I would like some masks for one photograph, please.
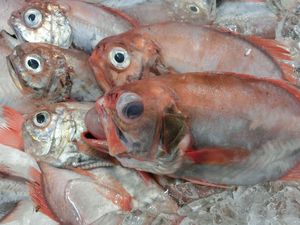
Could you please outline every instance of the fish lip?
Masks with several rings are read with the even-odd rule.
[[[81,133],[81,140],[89,146],[92,146],[90,147],[95,148],[100,151],[104,153],[109,154],[108,146],[107,141],[106,139],[98,139],[93,136],[89,131],[85,131]]]
[[[12,58],[11,60],[12,55],[10,55],[6,57],[7,63],[8,68],[10,76],[17,88],[22,92],[24,92],[24,89],[20,81],[19,75],[16,73],[14,65],[12,62]]]

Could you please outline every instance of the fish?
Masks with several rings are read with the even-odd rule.
[[[278,20],[278,16],[269,8],[265,2],[241,1],[225,1],[218,7],[217,11],[217,15],[215,20],[213,24],[218,27],[226,28],[234,32],[239,33],[245,35],[257,35],[266,38],[275,39],[275,30],[277,26]]]
[[[125,13],[131,17],[135,19],[142,25],[146,25],[172,21],[181,22],[188,22],[194,24],[211,24],[215,18],[216,14],[216,0],[153,0],[131,1],[111,1],[103,0],[96,2],[106,6],[117,9]]]
[[[300,92],[296,87],[284,81],[256,77],[248,75],[229,73],[202,72],[204,73],[190,73],[179,76],[175,74],[157,77],[153,77],[137,81],[112,89],[96,102],[96,108],[99,114],[106,136],[109,154],[114,157],[125,167],[186,180],[201,184],[226,186],[235,185],[251,185],[277,179],[290,180],[299,179],[300,141]]]
[[[272,40],[264,39],[253,36],[247,37],[235,34],[229,31],[221,30],[205,26],[199,26],[182,23],[164,23],[160,24],[146,26],[132,30],[123,34],[107,38],[101,41],[94,50],[89,60],[95,74],[98,83],[105,92],[114,87],[150,76],[158,76],[169,73],[174,73],[178,74],[190,72],[215,71],[220,72],[232,72],[253,75],[260,77],[268,77],[278,79],[285,79],[294,84],[298,84],[298,77],[294,75],[294,68],[286,62],[292,60],[286,47],[276,41]]]
[[[42,99],[46,102],[57,102],[69,100],[82,101],[96,101],[103,93],[97,84],[92,70],[88,62],[88,55],[81,51],[73,49],[63,49],[53,45],[42,43],[24,43],[15,47],[12,53],[7,57],[8,63],[10,66],[10,74],[21,91],[25,94],[30,96],[35,99]]]
[[[94,46],[102,39],[106,37],[127,31],[133,27],[137,26],[137,22],[122,13],[107,7],[96,6],[82,1],[52,0],[43,1],[31,0],[23,7],[16,9],[12,14],[8,21],[18,38],[23,41],[30,42],[40,42],[52,44],[64,48],[70,48],[72,46],[90,53]]]
[[[25,152],[33,156],[36,160],[45,162],[50,164],[53,166],[63,168],[72,167],[85,169],[89,169],[97,167],[110,166],[114,165],[114,163],[110,161],[108,155],[100,154],[94,151],[83,143],[81,140],[81,135],[86,129],[85,122],[84,124],[85,115],[92,106],[93,108],[93,103],[85,103],[67,102],[65,103],[59,103],[50,105],[46,105],[35,112],[26,116],[22,129],[23,148]]]
[[[40,182],[28,184],[31,191],[31,197],[35,204],[40,207],[40,211],[59,222],[65,224],[106,224],[117,225],[126,224],[130,221],[134,222],[139,221],[144,221],[138,224],[150,225],[156,218],[171,217],[174,222],[165,224],[178,224],[183,218],[176,213],[177,207],[173,200],[163,192],[161,188],[150,180],[144,181],[135,171],[120,167],[100,168],[92,171],[68,170],[56,168],[44,163],[40,163],[41,173],[32,172],[32,179]],[[156,201],[157,205],[161,205],[161,211],[155,211],[155,205],[151,203]],[[171,202],[171,207],[169,212],[166,208],[168,200]],[[161,198],[154,199],[160,195],[165,195],[165,203]],[[141,199],[148,209],[142,207],[143,204],[137,202]],[[141,186],[146,186],[145,192],[141,192]],[[58,206],[64,207],[62,212]],[[173,203],[176,207],[173,210]]]

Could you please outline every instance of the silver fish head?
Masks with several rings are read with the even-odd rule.
[[[16,49],[7,57],[7,61],[10,74],[17,87],[25,94],[29,94],[34,98],[46,98],[55,101],[61,101],[68,97],[71,88],[70,71],[63,53],[58,47],[39,43],[24,43],[14,48]]]
[[[18,10],[13,12],[8,22],[12,28],[15,32],[19,39],[29,42],[35,42],[47,43],[59,46],[63,48],[69,48],[72,42],[72,30],[67,17],[66,18],[64,7],[54,3],[51,1],[29,1],[25,6]]]
[[[84,119],[85,114],[91,105],[86,106],[81,104],[71,103],[59,103],[44,107],[43,107],[38,111],[28,116],[23,126],[24,148],[26,152],[32,155],[39,160],[49,163],[55,166],[61,167],[72,164],[73,162],[83,160],[84,155],[78,151],[76,143],[80,138],[80,134],[85,130]],[[75,107],[71,105],[69,104],[75,104]]]

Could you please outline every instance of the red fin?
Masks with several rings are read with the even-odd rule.
[[[254,36],[246,36],[244,38],[255,45],[259,47],[264,51],[269,54],[271,58],[275,61],[280,68],[283,74],[283,78],[295,84],[296,84],[296,81],[293,75],[294,71],[294,70],[293,66],[286,63],[283,61],[288,61],[292,62],[293,61],[291,57],[290,53],[287,47],[275,40],[267,39],[262,38]]]
[[[204,148],[200,150],[194,150],[184,152],[186,156],[194,162],[198,164],[220,165],[226,165],[234,163],[238,163],[244,160],[249,157],[249,153],[247,150],[239,149],[232,149],[212,148]]]
[[[140,26],[140,23],[136,19],[121,11],[117,9],[111,8],[107,6],[103,5],[100,3],[93,3],[93,5],[96,5],[109,13],[119,17],[125,20],[133,26],[133,28],[136,28]]]
[[[36,206],[37,210],[38,210],[46,215],[50,218],[58,222],[59,222],[59,220],[56,215],[54,215],[48,205],[44,195],[42,183],[42,176],[40,172],[33,168],[32,167],[31,173],[32,179],[36,181],[35,182],[31,182],[27,185],[29,185],[29,195],[30,195],[32,200]]]
[[[196,184],[204,186],[219,188],[226,189],[230,188],[229,186],[218,184],[210,183],[204,180],[200,179],[194,180],[195,179],[184,178],[184,179],[193,183]]]
[[[214,28],[209,26],[205,26],[210,29],[214,29],[225,33],[229,33],[237,36],[241,38],[242,39],[246,40],[250,43],[259,48],[270,56],[279,67],[281,70],[282,74],[282,78],[285,79],[294,84],[297,84],[297,79],[294,74],[294,70],[295,70],[293,66],[286,63],[287,62],[293,62],[293,60],[287,47],[283,44],[276,40],[262,38],[257,36],[250,36],[252,35],[245,36],[238,33],[232,31],[226,28]]]
[[[280,180],[288,181],[291,181],[300,180],[300,162],[297,164],[291,169],[282,177],[281,176]]]
[[[119,182],[112,177],[108,179],[109,178],[100,178],[93,174],[85,170],[79,169],[79,168],[72,169],[72,170],[82,175],[87,176],[94,180],[99,186],[98,192],[105,197],[110,200],[115,204],[119,206],[122,210],[126,211],[130,211],[132,208],[132,199],[131,195],[127,192]],[[102,188],[106,189],[105,190],[104,192]]]
[[[19,149],[23,149],[23,145],[22,128],[24,120],[24,117],[18,112],[11,108],[4,106],[2,108],[2,122],[0,125],[0,143],[6,145]]]

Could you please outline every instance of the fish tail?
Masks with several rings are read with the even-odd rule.
[[[22,129],[24,118],[22,114],[11,108],[6,106],[0,106],[0,144],[2,144],[10,146],[19,149],[23,149],[24,144],[23,144]]]

